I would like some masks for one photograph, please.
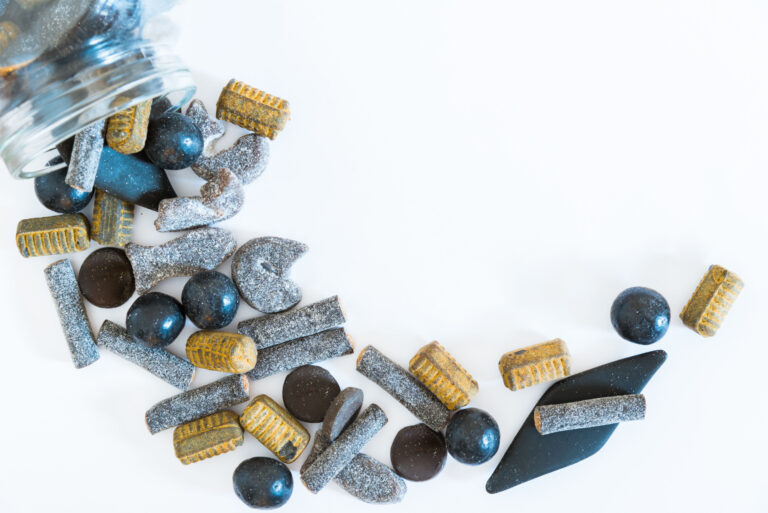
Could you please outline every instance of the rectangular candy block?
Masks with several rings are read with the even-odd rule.
[[[192,364],[197,367],[221,372],[242,373],[252,370],[257,360],[257,349],[252,340],[247,336],[233,333],[214,331],[200,331],[191,335],[187,341],[186,348],[187,357]]]
[[[244,440],[243,430],[240,425],[238,415],[231,411],[223,411],[186,423],[175,428],[173,435],[173,444],[176,457],[185,465],[193,463],[232,451],[238,446],[242,445]]]
[[[302,453],[309,443],[309,433],[292,415],[266,395],[260,395],[253,399],[245,409],[240,419],[241,425],[282,461],[287,464],[295,461]]]
[[[505,386],[511,390],[516,391],[540,383],[550,381],[570,375],[571,360],[567,346],[563,340],[556,339],[547,342],[530,346],[506,353],[500,358],[499,367]]]
[[[287,101],[264,92],[233,79],[223,88],[217,103],[216,117],[221,120],[227,121],[259,135],[273,140],[290,118],[290,107]]]
[[[92,219],[91,238],[103,246],[124,247],[130,242],[133,229],[134,213],[134,205],[96,188]]]
[[[106,138],[107,144],[113,149],[124,154],[133,154],[142,150],[145,146],[152,103],[152,100],[147,100],[117,113],[108,119]]]
[[[415,376],[451,411],[466,406],[478,392],[478,383],[438,342],[434,341],[421,348],[409,363],[409,370]]]
[[[712,265],[704,276],[679,316],[684,324],[704,337],[710,337],[715,335],[720,326],[743,287],[744,283],[737,275],[718,265]]]
[[[50,255],[72,253],[88,249],[90,245],[89,226],[87,218],[81,214],[67,214],[47,217],[24,219],[18,223],[16,235],[16,244],[23,257],[45,256]]]

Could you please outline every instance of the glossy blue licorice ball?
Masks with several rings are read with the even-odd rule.
[[[203,271],[192,276],[185,285],[182,292],[182,303],[187,316],[199,329],[218,329],[227,325],[235,318],[239,305],[239,293],[232,279],[218,271]]]
[[[247,505],[253,508],[271,509],[279,507],[286,503],[291,497],[293,488],[293,480],[290,472],[286,465],[275,459],[264,457],[255,457],[244,461],[235,469],[233,476],[233,484],[236,495]]]
[[[174,298],[165,294],[157,292],[151,292],[141,296],[135,300],[128,311],[126,321],[126,328],[130,335],[138,342],[151,347],[164,347],[172,343],[182,330],[185,324],[185,316],[182,305]]]
[[[632,287],[621,292],[613,303],[610,314],[612,325],[621,337],[632,342],[645,345],[654,343],[662,338],[667,331],[670,320],[670,308],[664,297],[652,289],[641,287]]]
[[[188,116],[175,112],[170,112],[149,123],[145,147],[145,155],[158,167],[168,170],[178,170],[188,167],[196,162],[203,152],[203,138],[201,132]]]
[[[492,458],[498,450],[500,441],[500,432],[497,422],[486,412],[477,408],[469,408],[460,410],[452,416],[446,430],[446,443],[449,454],[459,462],[471,465],[477,465],[485,462]]]
[[[93,195],[93,191],[89,192],[81,191],[70,186],[65,183],[65,179],[67,172],[67,167],[39,176],[34,179],[34,187],[35,193],[40,202],[47,208],[55,212],[66,214],[77,213],[87,206]],[[48,163],[49,166],[63,162],[62,158],[58,157]]]

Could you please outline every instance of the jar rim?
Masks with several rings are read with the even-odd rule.
[[[80,55],[69,56],[66,63],[54,61],[32,63],[17,78],[37,83],[34,92],[10,105],[0,113],[0,156],[13,176],[17,178],[29,178],[55,170],[43,166],[52,157],[55,146],[78,133],[89,125],[143,101],[170,95],[179,96],[178,105],[191,99],[196,90],[190,70],[168,45],[142,40],[127,41],[123,40],[88,49]],[[77,72],[62,78],[55,73],[56,66],[75,68]]]

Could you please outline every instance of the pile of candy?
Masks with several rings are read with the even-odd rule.
[[[236,216],[244,204],[243,186],[255,180],[266,168],[270,140],[286,125],[290,112],[288,102],[233,80],[222,90],[213,120],[199,100],[192,101],[183,115],[164,98],[143,102],[90,127],[58,147],[61,157],[49,164],[67,166],[35,179],[35,192],[43,205],[61,215],[20,221],[16,243],[23,257],[69,253],[88,249],[91,239],[106,247],[89,254],[77,277],[69,260],[56,261],[44,270],[76,368],[93,364],[103,348],[139,366],[182,391],[150,407],[145,420],[151,434],[172,428],[174,454],[185,465],[237,449],[248,431],[277,457],[245,459],[233,472],[236,496],[251,507],[276,507],[290,499],[294,481],[285,463],[295,462],[309,446],[310,435],[301,422],[322,423],[300,471],[302,483],[315,494],[332,481],[362,501],[382,504],[399,502],[406,493],[405,480],[424,481],[440,473],[449,454],[463,464],[478,465],[491,459],[499,449],[499,427],[490,414],[477,408],[465,408],[478,393],[478,383],[437,341],[420,348],[405,369],[370,345],[359,352],[356,370],[385,390],[422,422],[399,431],[391,446],[391,468],[360,451],[388,420],[378,404],[363,405],[363,392],[354,386],[342,389],[329,372],[313,363],[353,353],[353,346],[343,327],[347,318],[337,296],[295,309],[302,297],[301,288],[287,277],[293,264],[309,250],[303,243],[276,237],[256,237],[238,248],[231,232],[208,225]],[[565,341],[558,339],[504,353],[498,364],[504,384],[512,391],[562,378],[542,396],[485,486],[492,494],[584,459],[601,448],[620,422],[644,419],[646,402],[641,390],[666,359],[665,351],[652,351],[571,375],[571,355]],[[654,290],[638,287],[621,292],[610,309],[613,326],[623,338],[642,345],[657,342],[667,331],[671,311],[665,299]],[[713,336],[743,285],[739,277],[717,265],[711,267],[680,315],[685,324],[704,336]],[[148,247],[130,243],[135,204],[157,211],[156,230],[186,232],[163,245]],[[139,295],[128,310],[124,328],[107,319],[94,339],[82,298],[103,309],[123,305],[136,291]],[[190,167],[206,181],[197,197],[176,197],[165,171]],[[289,370],[283,386],[282,405],[264,394],[250,399],[248,382]],[[251,131],[226,150],[216,152],[213,143],[225,133],[221,119]],[[188,317],[199,330],[187,339],[185,360],[164,349],[181,333]],[[151,289],[166,278],[189,277],[179,300]],[[241,299],[263,315],[238,323],[237,334],[221,330],[233,321]],[[189,390],[197,367],[228,374],[212,383]],[[231,255],[231,278],[214,270]],[[92,224],[80,211],[95,197]],[[227,409],[248,402],[241,416]]]

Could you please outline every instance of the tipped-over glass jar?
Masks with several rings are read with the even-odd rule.
[[[21,178],[33,177],[58,167],[44,167],[55,145],[69,138],[90,124],[145,100],[170,95],[176,104],[185,103],[194,93],[195,87],[189,70],[165,43],[144,38],[144,28],[149,19],[170,7],[176,0],[0,0],[0,156],[13,176]]]

